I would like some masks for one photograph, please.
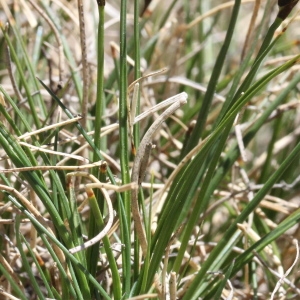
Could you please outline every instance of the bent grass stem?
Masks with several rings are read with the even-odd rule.
[[[141,142],[136,155],[133,166],[132,171],[131,181],[139,185],[141,184],[141,180],[144,176],[145,169],[145,157],[150,156],[150,149],[149,145],[153,146],[151,142],[153,136],[167,118],[175,112],[179,108],[187,102],[187,93],[182,93],[183,97],[173,104],[158,117],[148,130],[144,136]],[[132,215],[133,217],[134,223],[141,246],[144,257],[147,255],[148,245],[147,240],[140,213],[139,214],[138,194],[138,190],[134,188],[131,192]]]

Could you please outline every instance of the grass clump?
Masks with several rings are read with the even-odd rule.
[[[192,1],[184,3],[177,1],[160,3],[118,2],[93,1],[31,1],[2,2],[0,48],[2,60],[0,73],[1,109],[0,132],[1,156],[0,184],[1,198],[1,298],[6,299],[213,299],[291,299],[299,297],[298,255],[299,179],[299,59],[296,30],[298,1],[232,1],[228,3]]]

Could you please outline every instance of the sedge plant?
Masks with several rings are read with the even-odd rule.
[[[299,51],[297,33],[299,9],[298,0],[266,1],[243,0],[227,1],[144,1],[56,1],[36,0],[8,2],[1,0],[0,126],[1,164],[0,173],[1,251],[0,255],[1,299],[280,299],[295,299],[300,296],[298,266],[299,262],[299,135]]]

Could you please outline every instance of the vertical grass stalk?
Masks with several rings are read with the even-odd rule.
[[[100,139],[101,125],[103,113],[103,109],[105,105],[104,90],[104,13],[105,1],[97,1],[98,7],[99,20],[98,29],[98,38],[97,45],[98,43],[97,51],[98,55],[97,56],[98,63],[97,72],[97,92],[96,101],[95,126],[94,131],[95,129],[94,142],[96,148],[100,150]],[[93,160],[94,162],[100,159],[97,154],[94,150]],[[98,174],[93,174],[96,175]]]
[[[233,9],[230,22],[228,27],[226,36],[223,44],[218,56],[209,81],[206,93],[203,99],[202,105],[197,119],[197,122],[193,131],[185,146],[183,148],[181,156],[184,157],[190,150],[196,146],[200,138],[202,137],[208,114],[211,104],[216,88],[217,83],[222,70],[223,65],[228,51],[235,27],[239,11],[241,0],[236,0]]]
[[[120,92],[119,105],[119,123],[120,157],[121,171],[122,181],[124,185],[130,182],[129,169],[128,163],[129,158],[128,153],[128,139],[127,116],[127,53],[127,43],[126,39],[127,37],[126,30],[127,20],[126,16],[127,12],[127,0],[122,0],[121,3],[120,28],[120,84],[119,88]],[[124,199],[125,207],[128,219],[130,220],[130,192],[124,192]]]

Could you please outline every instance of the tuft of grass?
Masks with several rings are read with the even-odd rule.
[[[299,260],[298,230],[299,218],[299,61],[297,33],[299,6],[296,0],[275,1],[191,1],[182,3],[176,0],[163,2],[115,1],[21,1],[7,2],[1,0],[0,71],[0,142],[1,148],[0,195],[0,253],[1,299],[248,299],[289,299],[300,297],[298,268]]]

